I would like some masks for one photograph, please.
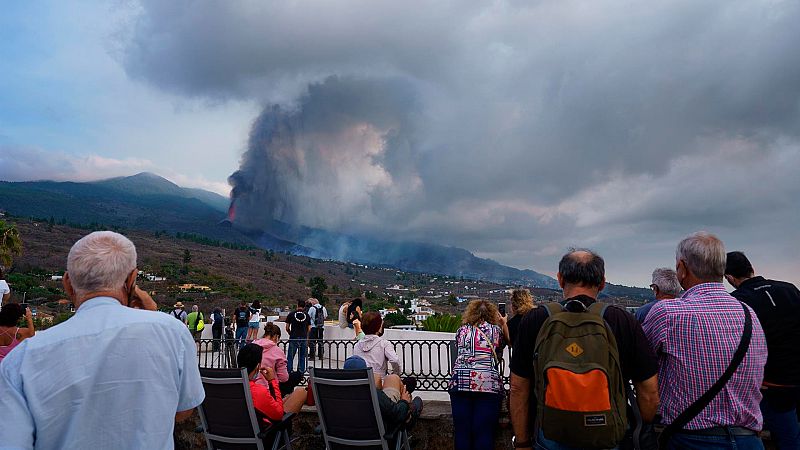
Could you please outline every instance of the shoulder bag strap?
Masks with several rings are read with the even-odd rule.
[[[499,366],[500,362],[498,357],[496,353],[495,346],[493,342],[478,326],[474,326],[475,330],[487,341],[492,352],[493,359],[496,365]]]
[[[660,440],[662,444],[668,443],[672,435],[680,431],[692,420],[709,405],[711,401],[715,398],[730,379],[745,357],[748,350],[752,335],[752,318],[749,310],[745,304],[740,302],[745,314],[745,319],[744,330],[740,342],[728,367],[721,377],[716,381],[713,386],[684,411],[670,424],[666,427],[661,435]]]

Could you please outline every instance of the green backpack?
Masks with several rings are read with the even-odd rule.
[[[534,365],[535,375],[535,391],[537,399],[537,425],[546,438],[572,447],[601,449],[616,447],[623,439],[627,426],[626,409],[627,405],[616,339],[603,317],[607,304],[594,302],[588,309],[579,300],[572,300],[580,304],[583,312],[571,312],[559,303],[551,303],[544,305],[549,316],[542,326],[536,340]]]

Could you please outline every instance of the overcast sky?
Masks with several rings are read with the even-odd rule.
[[[253,1],[217,2],[155,0],[138,2],[12,2],[0,16],[0,180],[86,179],[154,171],[178,183],[228,193],[227,177],[240,168],[263,190],[264,209],[283,219],[330,229],[459,246],[507,264],[551,274],[568,246],[589,246],[605,256],[610,281],[647,286],[653,267],[674,265],[674,248],[681,236],[702,229],[717,233],[730,249],[745,250],[760,273],[800,283],[800,51],[800,3],[793,1],[463,1]],[[288,128],[275,135],[278,123]]]

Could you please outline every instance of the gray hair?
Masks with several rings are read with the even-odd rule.
[[[67,261],[67,271],[73,287],[78,295],[100,291],[115,291],[121,288],[132,271],[136,269],[137,253],[134,245],[129,239],[122,235],[111,231],[98,231],[85,236],[76,242],[70,250]]]
[[[193,305],[192,307],[192,311],[195,312],[197,312],[199,309],[198,305]]]
[[[672,269],[664,267],[655,269],[652,274],[652,284],[658,287],[659,291],[663,293],[674,297],[678,297],[682,289],[682,288],[678,280],[676,271]]]
[[[726,252],[723,242],[713,234],[704,231],[700,231],[692,234],[685,238],[678,244],[676,252],[676,260],[683,260],[688,269],[699,279],[705,281],[714,281],[721,282],[724,275],[726,264]]]

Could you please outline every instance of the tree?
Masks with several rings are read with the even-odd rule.
[[[452,306],[456,306],[458,305],[458,301],[457,297],[453,294],[451,293],[448,297],[448,304]]]
[[[185,249],[184,252],[183,257],[183,261],[184,265],[187,265],[191,262],[192,256],[191,252],[187,249]]]
[[[297,282],[300,284],[304,284],[306,280],[305,279],[301,274],[297,279]]]
[[[402,314],[398,313],[388,313],[384,318],[384,325],[386,328],[397,325],[410,325],[411,321],[407,317]]]
[[[6,266],[11,266],[13,261],[14,256],[19,256],[22,252],[23,244],[18,231],[15,225],[0,220],[0,235],[2,238],[0,241],[0,263]]]
[[[309,285],[311,288],[311,293],[312,297],[316,298],[321,304],[325,304],[327,300],[324,294],[328,287],[325,278],[320,276],[316,276],[309,280]]]

